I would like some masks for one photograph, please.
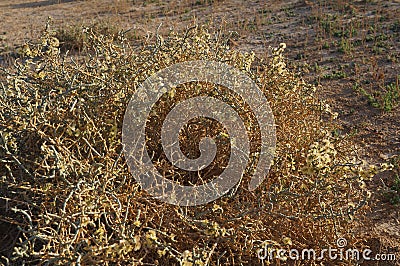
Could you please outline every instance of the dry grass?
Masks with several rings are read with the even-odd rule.
[[[346,237],[352,247],[362,244],[353,234],[353,219],[367,209],[368,193],[364,181],[388,166],[375,167],[363,164],[354,153],[351,140],[335,135],[333,120],[335,115],[326,104],[315,96],[315,86],[306,83],[286,68],[283,45],[269,51],[268,57],[260,58],[251,53],[242,53],[229,48],[230,34],[222,31],[207,31],[207,27],[194,26],[183,32],[171,32],[166,36],[155,35],[141,46],[140,50],[133,48],[122,34],[102,34],[88,28],[79,43],[80,57],[71,58],[59,51],[59,41],[48,26],[40,40],[23,46],[14,67],[2,69],[4,75],[0,97],[1,111],[1,203],[0,219],[18,233],[10,240],[12,249],[2,251],[2,258],[12,263],[27,263],[89,265],[93,264],[202,265],[240,265],[260,263],[256,255],[258,249],[266,243],[273,243],[274,247],[319,248],[334,246],[337,237]],[[131,95],[148,76],[175,63],[196,59],[221,61],[236,67],[253,78],[268,98],[276,119],[278,144],[276,158],[266,181],[254,193],[246,189],[252,165],[257,159],[259,133],[251,112],[245,104],[236,109],[250,127],[248,134],[253,141],[252,154],[243,183],[234,197],[224,197],[208,205],[188,208],[167,205],[154,200],[138,186],[128,170],[122,154],[121,131],[124,112]],[[184,90],[179,86],[173,95],[167,93],[158,104],[146,130],[148,148],[154,152],[154,164],[160,166],[165,176],[175,176],[179,172],[171,167],[165,169],[162,152],[158,147],[160,125],[168,110],[176,101],[198,95],[207,95],[223,99],[233,105],[239,99],[223,87],[217,92],[208,84],[189,83]],[[205,133],[199,129],[191,138],[182,137],[183,147],[188,147],[187,153],[196,153],[197,141]],[[195,124],[200,128],[207,126],[217,133],[221,128],[219,124],[196,119]],[[212,164],[217,168],[222,166],[227,155],[223,151]],[[204,180],[213,177],[201,172]],[[282,263],[283,258],[275,258],[276,263]],[[227,149],[221,140],[222,151]]]

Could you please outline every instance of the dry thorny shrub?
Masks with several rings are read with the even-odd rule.
[[[268,242],[276,247],[321,248],[334,245],[336,237],[346,237],[350,245],[360,244],[352,233],[354,214],[366,210],[368,194],[364,181],[384,166],[368,166],[359,161],[350,141],[336,134],[332,122],[335,115],[328,106],[314,96],[315,87],[306,83],[286,68],[283,52],[285,45],[272,49],[266,58],[257,58],[254,53],[243,53],[229,48],[229,33],[217,31],[210,33],[203,27],[195,26],[182,33],[171,33],[163,37],[157,34],[140,47],[132,47],[122,33],[114,36],[104,36],[86,28],[82,54],[78,57],[69,57],[67,53],[61,54],[58,40],[47,25],[40,42],[25,44],[13,68],[2,69],[0,162],[1,192],[1,221],[18,227],[11,251],[1,253],[5,262],[40,262],[46,264],[131,264],[140,263],[196,265],[238,264],[259,263],[256,251]],[[263,184],[253,192],[247,190],[246,181],[241,185],[234,196],[228,195],[204,206],[180,207],[165,204],[153,199],[140,188],[130,174],[122,155],[121,131],[124,112],[131,95],[148,76],[174,63],[197,59],[222,61],[243,71],[255,80],[268,99],[275,116],[277,127],[277,153],[272,168]],[[147,147],[153,154],[153,162],[168,179],[180,175],[179,182],[187,178],[194,184],[197,175],[209,180],[223,170],[229,150],[224,129],[219,123],[205,119],[195,119],[182,131],[181,140],[184,153],[195,158],[198,153],[198,142],[207,132],[214,137],[220,149],[210,171],[199,173],[185,173],[167,165],[159,143],[162,120],[175,103],[196,95],[208,95],[222,99],[231,104],[244,120],[251,140],[251,159],[243,180],[249,180],[252,165],[257,162],[258,125],[247,105],[227,89],[215,87],[206,83],[187,83],[166,93],[153,109],[146,131],[148,138]],[[276,262],[287,259],[277,257]]]

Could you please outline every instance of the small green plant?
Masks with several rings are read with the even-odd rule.
[[[398,84],[392,83],[386,86],[386,91],[383,96],[383,109],[386,111],[390,111],[399,104],[400,100],[400,89]]]
[[[358,91],[364,96],[367,97],[368,101],[368,103],[372,106],[376,108],[380,108],[380,105],[377,99],[371,94],[367,92],[364,88],[360,87],[358,87]]]
[[[324,33],[328,35],[331,35],[334,30],[338,28],[337,21],[337,16],[328,14],[324,19],[320,20],[320,24],[319,24]]]
[[[395,175],[393,183],[389,188],[389,189],[385,194],[386,197],[391,204],[396,205],[400,204],[400,179],[399,175]]]
[[[392,83],[384,87],[384,91],[376,91],[373,93],[368,92],[357,83],[353,87],[354,90],[359,92],[368,99],[368,103],[372,106],[383,110],[389,112],[399,105],[400,101],[400,89],[397,81],[396,83]]]
[[[322,76],[324,79],[339,79],[346,78],[347,76],[347,74],[343,71],[342,70],[336,71],[335,70],[331,73],[325,74]]]
[[[353,48],[353,45],[351,41],[351,40],[342,37],[341,42],[340,40],[340,45],[338,49],[338,51],[346,54],[352,53],[351,52]]]

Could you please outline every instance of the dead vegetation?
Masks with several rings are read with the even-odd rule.
[[[260,58],[251,53],[242,53],[229,48],[229,32],[215,31],[196,25],[183,32],[171,32],[165,36],[156,34],[138,49],[132,46],[122,33],[104,35],[90,28],[84,29],[80,57],[70,57],[67,51],[61,53],[59,40],[48,24],[40,39],[24,45],[13,67],[3,68],[0,99],[1,110],[0,169],[1,182],[0,219],[4,228],[9,228],[4,238],[9,244],[1,249],[1,257],[4,263],[17,264],[24,263],[52,265],[132,264],[145,265],[223,265],[258,264],[257,251],[267,243],[276,247],[323,248],[329,245],[334,246],[337,237],[345,237],[351,246],[361,246],[362,242],[353,235],[353,221],[367,209],[369,193],[364,182],[378,172],[389,168],[389,165],[368,165],[357,158],[350,139],[336,134],[332,121],[336,115],[329,106],[314,95],[316,88],[292,73],[286,66],[283,54],[285,45],[270,50],[268,57]],[[124,112],[131,95],[148,76],[172,64],[196,59],[220,61],[233,66],[248,74],[259,86],[268,98],[276,119],[278,144],[275,161],[266,181],[254,192],[247,191],[246,186],[251,171],[245,173],[245,177],[235,196],[226,196],[207,205],[187,208],[167,205],[153,199],[138,186],[128,170],[122,154],[121,131]],[[165,94],[154,110],[146,131],[149,149],[154,152],[153,161],[165,176],[175,176],[176,168],[165,168],[162,152],[157,146],[162,119],[175,102],[198,95],[218,97],[233,105],[237,104],[237,97],[222,87],[218,92],[208,83],[190,83]],[[196,154],[199,139],[204,135],[202,128],[209,127],[217,133],[222,129],[220,124],[199,119],[193,122],[199,129],[189,138],[181,137],[188,154]],[[248,169],[257,161],[257,125],[246,103],[236,108],[249,128],[248,135],[255,140]],[[226,153],[214,160],[214,166],[223,166]],[[229,153],[220,134],[220,148]],[[276,257],[274,262],[285,261],[285,257]],[[203,179],[211,178],[204,173]]]

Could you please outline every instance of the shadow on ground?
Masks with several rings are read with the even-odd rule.
[[[72,2],[75,0],[44,0],[46,1],[34,2],[28,2],[17,4],[11,5],[11,6],[13,9],[26,8],[40,7],[47,6],[64,3]]]

